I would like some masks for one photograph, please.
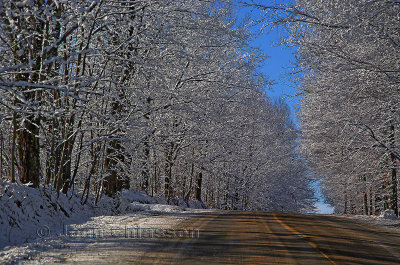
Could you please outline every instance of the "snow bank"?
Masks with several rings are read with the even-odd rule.
[[[135,202],[134,207],[138,207],[137,203],[144,204],[157,204],[168,205],[167,200],[163,197],[157,197],[159,198],[152,197],[148,195],[144,192],[131,189],[132,190],[123,190],[122,193],[122,197],[125,199],[129,200],[131,202]],[[182,208],[201,209],[205,209],[207,208],[202,201],[192,200],[186,201],[182,199],[172,198],[169,204],[169,205],[173,205],[178,206]],[[146,208],[145,206],[146,210],[149,210]]]
[[[136,202],[144,204],[152,204],[159,203],[161,202],[157,199],[149,196],[144,192],[131,189],[132,190],[123,190],[122,193],[122,197],[132,202]]]
[[[150,206],[150,210],[154,212],[160,212],[169,213],[176,212],[180,212],[184,210],[182,207],[173,205],[155,204],[151,205]]]
[[[97,229],[101,231],[109,229],[123,229],[127,227],[161,227],[170,228],[188,216],[180,214],[184,211],[191,212],[184,207],[204,208],[202,203],[191,201],[187,203],[179,200],[170,202],[184,206],[161,204],[166,200],[162,198],[153,198],[142,192],[134,190],[126,190],[118,197],[114,199],[104,196],[96,206],[91,198],[82,206],[80,196],[72,194],[67,196],[61,193],[57,197],[57,193],[51,188],[45,188],[35,189],[0,180],[0,264],[27,264],[31,262],[35,264],[41,264],[47,260],[51,264],[59,262],[58,258],[61,251],[65,248],[78,250],[92,244],[107,244],[107,239],[102,240],[86,238],[73,238],[66,236],[66,231],[85,229]],[[195,212],[205,210],[191,210]],[[38,258],[40,260],[29,260]]]
[[[366,224],[378,226],[396,230],[400,232],[400,219],[396,218],[393,219],[384,217],[384,214],[378,216],[355,215],[337,215],[335,216],[342,217],[343,217],[355,220]]]
[[[170,202],[177,205],[167,205],[163,204],[166,200],[163,198],[153,198],[142,192],[134,190],[123,190],[121,196],[114,199],[105,196],[95,205],[93,201],[89,199],[86,204],[82,205],[80,196],[73,194],[65,195],[61,193],[57,197],[57,193],[51,188],[45,188],[35,189],[23,185],[21,186],[0,179],[0,249],[6,246],[28,242],[51,235],[56,235],[62,233],[65,225],[80,223],[84,222],[95,216],[111,216],[141,211],[156,212],[178,212],[184,210],[184,208],[205,208],[201,202],[190,201],[186,203],[182,199]]]
[[[78,224],[71,224],[67,226],[68,232],[75,231],[82,231],[81,235],[75,236],[59,235],[61,236],[45,237],[33,242],[12,247],[8,247],[0,251],[0,264],[8,265],[21,264],[53,264],[62,262],[69,264],[82,263],[86,262],[75,262],[81,258],[92,255],[90,259],[92,264],[101,263],[101,255],[98,254],[113,245],[129,247],[131,254],[137,256],[144,255],[146,250],[151,246],[147,243],[137,238],[125,238],[124,231],[137,231],[134,229],[171,229],[179,223],[191,215],[173,214],[153,214],[145,211],[111,216],[101,216],[93,217],[86,221]],[[96,231],[96,237],[92,237],[89,232],[85,234],[85,231]],[[205,210],[192,210],[194,212]],[[171,206],[165,205],[172,208],[177,206]],[[68,257],[72,259],[63,260]]]
[[[390,209],[388,209],[384,211],[380,216],[381,218],[388,219],[393,219],[393,220],[397,219],[397,217],[394,210]]]
[[[202,202],[190,200],[187,202],[182,199],[172,199],[168,205],[167,200],[163,197],[158,198],[150,197],[144,192],[131,189],[132,190],[122,190],[122,197],[127,200],[131,202],[131,208],[137,211],[165,212],[171,213],[172,212],[178,212],[183,211],[187,208],[194,209],[206,209],[205,205]]]
[[[67,196],[61,193],[57,197],[57,193],[52,188],[45,188],[35,189],[23,185],[19,186],[13,183],[0,180],[0,248],[9,245],[13,245],[31,241],[52,234],[62,233],[63,225],[80,222],[87,220],[91,217],[101,215],[113,215],[141,210],[132,206],[129,200],[123,198],[113,199],[106,197],[99,201],[97,207],[90,199],[84,206],[80,202],[80,197],[71,194]]]
[[[150,210],[150,206],[142,203],[136,202],[135,201],[130,203],[130,207],[135,211],[145,211]]]

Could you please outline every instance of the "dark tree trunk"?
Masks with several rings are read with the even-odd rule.
[[[13,112],[12,125],[12,129],[11,148],[11,152],[10,157],[11,155],[10,162],[10,179],[13,184],[15,181],[15,150],[16,132],[16,114],[17,113]]]
[[[165,165],[165,169],[164,190],[164,194],[167,199],[168,204],[169,203],[171,196],[171,187],[172,169],[172,163],[171,161],[167,161]]]
[[[196,182],[196,191],[195,196],[196,200],[201,201],[202,201],[202,184],[203,176],[202,172],[200,172],[197,177]]]
[[[124,157],[122,152],[123,148],[119,140],[112,140],[110,145],[107,149],[106,153],[105,168],[106,176],[104,180],[104,193],[108,196],[113,197],[124,188],[125,189],[129,189],[130,185],[129,183],[129,179],[124,177],[118,176],[118,171],[117,167],[118,161],[122,162],[124,161]]]
[[[63,165],[62,166],[62,193],[67,194],[69,188],[71,184],[70,185],[72,178],[72,174],[71,176],[72,170],[71,163],[72,157],[73,145],[75,141],[74,137],[71,138],[73,139],[69,139],[66,144],[66,156],[64,160],[65,161]]]
[[[173,157],[173,153],[174,147],[175,147],[173,143],[171,143],[170,146],[171,149],[166,153],[165,158],[166,158],[164,170],[165,170],[164,187],[164,194],[167,199],[168,204],[169,203],[172,195],[172,168],[174,163],[172,162],[174,161]]]
[[[373,194],[374,196],[372,189],[372,184],[369,189],[370,197],[370,201],[369,199],[370,205],[370,215],[374,215],[374,207],[373,196],[374,198]]]
[[[155,131],[156,130],[151,131],[148,135],[147,134],[144,140],[144,151],[143,149],[144,155],[142,165],[141,175],[142,177],[142,190],[146,192],[147,193],[148,192],[149,182],[150,172],[148,162],[149,161],[150,149],[149,141],[152,134],[153,135]],[[147,102],[148,110],[143,116],[144,120],[148,123],[150,119],[150,106],[152,101],[152,97],[147,97],[146,102]]]
[[[365,187],[363,202],[364,203],[363,208],[364,215],[368,215],[369,214],[368,210],[369,212],[368,201],[368,193],[367,178],[365,175],[363,178],[364,187]]]
[[[148,139],[146,138],[144,145],[144,156],[142,164],[141,175],[143,180],[142,183],[142,190],[146,192],[146,193],[148,192],[147,190],[149,186],[149,171],[148,164],[149,156],[150,152]]]
[[[392,208],[395,212],[396,216],[399,216],[398,201],[398,187],[397,168],[397,161],[393,154],[392,156],[391,154],[392,163],[391,178],[392,193],[391,196],[391,210]]]
[[[37,124],[39,124],[39,120],[33,117],[29,117],[24,123],[24,127],[19,129],[17,133],[17,137],[19,158],[19,178],[22,183],[32,183],[32,187],[38,187],[40,182],[40,163],[39,156],[40,152],[39,145],[39,129]]]
[[[90,185],[92,177],[93,176],[97,174],[98,167],[99,163],[100,151],[102,146],[99,143],[98,145],[92,144],[91,147],[90,151],[91,165],[89,173],[85,180],[84,189],[82,193],[81,202],[83,204],[85,204],[88,198],[90,191]],[[91,136],[93,140],[93,132]]]
[[[37,102],[23,106],[30,112],[34,112],[23,117],[21,113],[17,113],[14,122],[18,123],[19,120],[24,119],[24,121],[20,126],[16,126],[17,128],[16,134],[17,138],[17,146],[19,161],[19,178],[22,183],[31,183],[32,187],[38,187],[40,182],[40,157],[39,134],[39,129],[41,120],[39,114],[35,113],[36,104],[40,104],[41,98],[40,92],[30,91],[21,91],[27,102]],[[30,83],[35,83],[39,81],[39,77],[38,73],[41,59],[39,55],[38,55],[34,55],[32,59],[34,59],[36,63],[32,70],[32,74],[18,74],[16,78],[17,81],[26,81]],[[39,44],[42,41],[39,36],[33,43],[35,43],[34,48],[37,54],[38,54],[40,49]],[[16,105],[21,104],[20,100],[16,100]],[[24,58],[24,63],[27,63]]]
[[[390,207],[395,211],[396,216],[399,216],[398,201],[398,188],[397,167],[397,159],[395,155],[396,154],[391,153],[391,184],[392,190]],[[391,121],[390,130],[390,137],[389,135],[390,142],[390,146],[393,150],[395,147],[395,130],[394,121]]]

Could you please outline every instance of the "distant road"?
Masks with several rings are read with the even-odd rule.
[[[241,212],[231,211],[217,211],[215,212],[182,214],[189,217],[180,223],[178,229],[198,230],[198,234],[182,237],[172,237],[168,233],[162,237],[144,238],[140,239],[111,240],[100,243],[87,244],[84,249],[71,251],[66,248],[62,250],[62,254],[53,254],[59,264],[187,264],[191,265],[198,264],[309,264],[400,264],[400,233],[395,232],[354,222],[348,219],[330,216],[293,214],[287,213]],[[43,257],[41,262],[46,261]]]

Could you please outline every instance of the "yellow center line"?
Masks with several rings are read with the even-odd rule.
[[[302,234],[296,230],[291,227],[290,227],[282,221],[274,214],[274,217],[277,222],[287,230],[300,237],[304,239],[308,238],[306,235]],[[329,260],[331,264],[336,264],[333,260],[328,257],[325,253],[318,249],[317,245],[314,243],[308,240],[305,241],[308,243],[308,244],[319,252],[320,252],[322,256],[323,256],[328,260]]]

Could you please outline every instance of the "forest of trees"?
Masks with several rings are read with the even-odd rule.
[[[266,57],[258,50],[249,45],[253,37],[244,22],[238,21],[235,6],[228,1],[176,0],[127,0],[123,1],[81,0],[62,1],[54,0],[10,1],[0,0],[0,173],[2,178],[37,188],[49,185],[59,192],[81,194],[83,204],[90,198],[99,199],[103,196],[117,196],[122,189],[135,188],[153,196],[163,196],[169,201],[196,199],[211,207],[226,209],[300,211],[312,208],[312,195],[304,164],[296,152],[298,132],[290,117],[289,109],[284,102],[271,102],[264,92],[270,81],[257,71]],[[368,106],[363,114],[366,118],[376,114],[376,108],[388,108],[389,112],[381,113],[380,124],[361,120],[366,126],[340,127],[350,130],[357,128],[367,134],[337,139],[329,145],[352,140],[352,156],[367,154],[368,159],[382,158],[373,162],[365,161],[365,166],[374,167],[383,174],[354,174],[362,168],[336,153],[329,163],[317,161],[319,168],[336,172],[325,182],[334,184],[344,171],[353,178],[366,177],[365,186],[373,178],[382,178],[397,161],[376,144],[366,129],[371,128],[379,140],[395,148],[397,134],[392,136],[397,123],[394,87],[396,60],[391,56],[392,64],[387,60],[384,53],[395,54],[393,50],[379,51],[368,66],[375,75],[381,76],[379,89],[385,88],[384,94],[363,103]],[[333,102],[322,104],[326,113],[338,98],[354,93],[361,99],[373,91],[376,81],[365,74],[365,80],[375,81],[363,89],[355,86],[329,98]],[[322,91],[324,82],[330,78],[328,72],[314,81],[308,79],[309,86]],[[345,83],[352,71],[366,72],[361,63],[359,69],[347,70],[342,80],[330,80],[338,84]],[[343,68],[346,57],[342,62],[330,59],[325,62],[315,56],[320,66],[333,63]],[[317,122],[332,133],[334,128],[326,127],[334,113]],[[316,136],[309,133],[305,112],[305,145]],[[337,159],[345,159],[348,167],[332,168]],[[327,187],[333,201],[337,201],[336,185]],[[359,181],[347,186],[349,194],[361,185]],[[317,93],[311,93],[306,99],[306,105],[312,104]],[[319,159],[326,159],[332,150],[325,148]],[[372,104],[391,98],[385,105]],[[310,149],[311,153],[318,153],[317,144]],[[349,111],[357,112],[357,106],[348,106]],[[364,51],[356,56],[371,56]],[[375,41],[366,35],[365,40]],[[324,133],[319,128],[315,133]],[[387,72],[385,66],[392,66]],[[380,188],[376,181],[374,188]],[[325,84],[327,94],[329,85]]]
[[[263,17],[261,21],[265,27],[281,27],[287,31],[284,37],[285,44],[297,48],[296,60],[298,73],[294,77],[302,97],[302,101],[299,113],[301,132],[301,150],[314,177],[322,180],[321,184],[328,202],[332,204],[337,212],[352,214],[378,214],[387,209],[393,209],[398,216],[399,195],[398,188],[400,148],[400,2],[395,0],[300,0],[268,5],[263,1],[249,1],[248,4],[262,11]]]

